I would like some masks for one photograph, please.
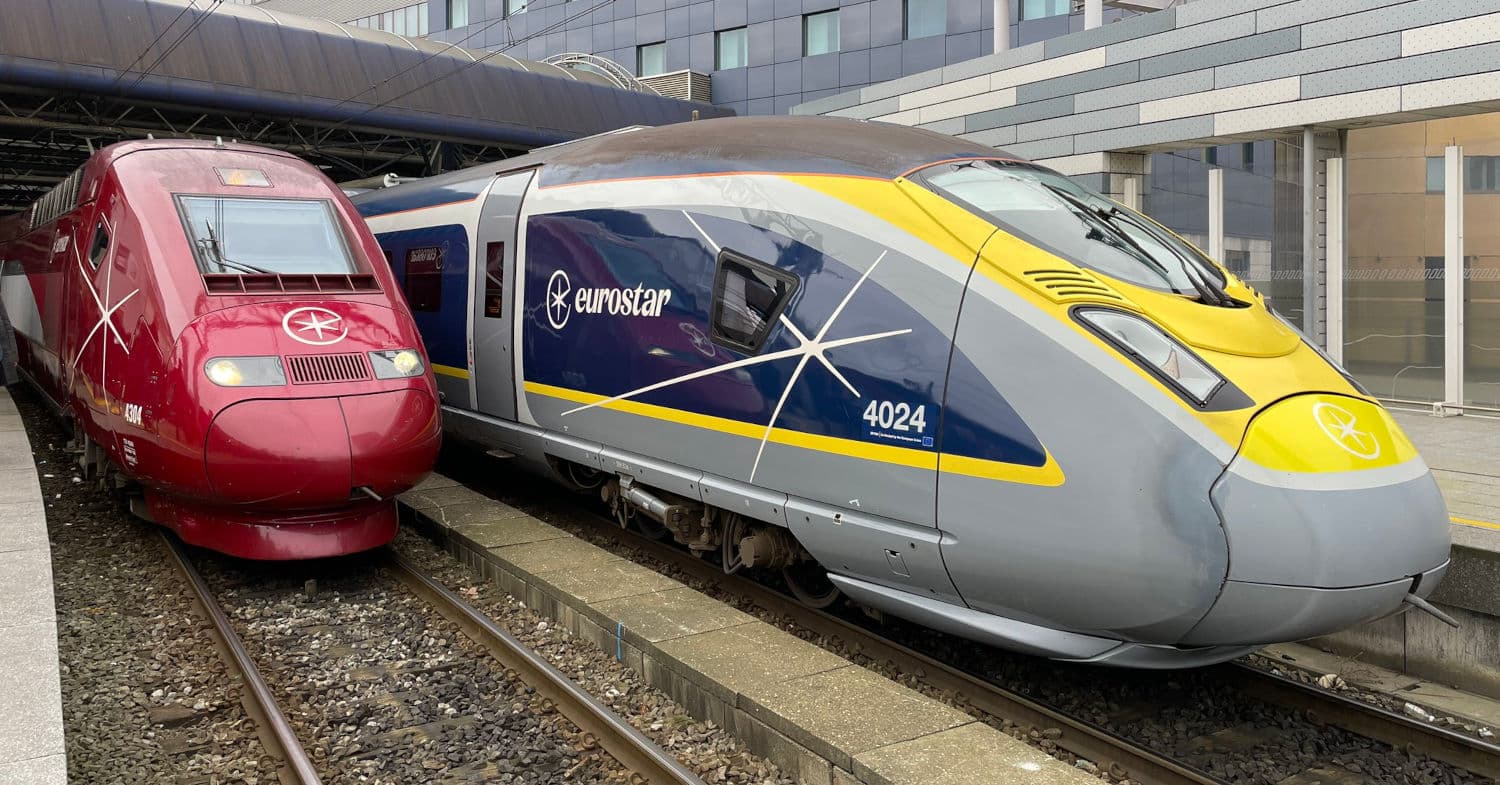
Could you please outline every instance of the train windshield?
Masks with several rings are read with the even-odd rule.
[[[1220,270],[1192,246],[1150,220],[1050,170],[1020,162],[981,160],[934,167],[923,172],[920,177],[933,189],[1012,234],[1072,262],[1118,280],[1153,289],[1194,296],[1215,304],[1229,304],[1221,288],[1226,282]]]
[[[205,196],[178,196],[179,210],[201,272],[215,274],[267,274],[356,273],[356,269],[329,202],[315,199],[277,199]]]

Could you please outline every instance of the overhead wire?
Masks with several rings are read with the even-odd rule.
[[[126,91],[133,90],[179,47],[223,4],[226,0],[213,0],[206,10],[192,22],[188,28],[163,52],[153,61],[151,65],[144,69]]]
[[[105,92],[112,92],[126,74],[145,58],[148,53],[157,45],[187,12],[197,6],[197,0],[188,0],[187,4],[169,23],[126,68],[120,71]]]

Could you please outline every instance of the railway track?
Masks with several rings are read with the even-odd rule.
[[[771,587],[739,575],[725,575],[718,565],[619,525],[598,512],[576,504],[578,516],[625,538],[624,543],[652,560],[736,595],[771,615],[787,618],[814,636],[843,642],[844,647],[900,673],[913,675],[933,691],[959,697],[957,702],[1018,729],[1046,748],[1054,747],[1091,763],[1115,781],[1127,780],[1144,785],[1222,785],[1233,782],[1284,782],[1289,785],[1323,782],[1383,781],[1381,777],[1353,775],[1339,753],[1329,753],[1330,765],[1312,767],[1281,780],[1247,774],[1232,777],[1218,776],[1189,761],[1229,751],[1256,753],[1275,728],[1226,726],[1177,740],[1179,749],[1165,752],[1159,744],[1148,744],[1040,700],[972,668],[965,668],[897,641],[853,619],[809,607]],[[1241,699],[1280,707],[1282,714],[1319,731],[1329,726],[1386,745],[1415,782],[1457,782],[1500,779],[1500,746],[1467,734],[1419,721],[1351,697],[1238,663],[1207,669],[1212,678],[1232,689]],[[1144,717],[1159,709],[1151,700],[1115,708],[1112,724],[1128,723],[1131,716]],[[1471,776],[1422,773],[1431,760]],[[1404,781],[1398,773],[1389,781]]]
[[[270,753],[282,761],[284,768],[282,780],[290,785],[323,785],[312,760],[302,745],[277,702],[271,689],[198,570],[193,566],[183,545],[173,536],[162,529],[161,536],[182,578],[191,589],[196,602],[212,623],[218,644],[225,655],[224,660],[231,676],[243,684],[246,698],[243,702],[247,711],[260,729],[262,742]]]
[[[399,555],[387,550],[378,557],[379,568],[490,654],[508,676],[513,675],[543,698],[543,706],[556,711],[580,729],[589,747],[596,743],[631,773],[630,782],[658,785],[703,785],[703,781],[673,757],[493,621]],[[184,581],[191,587],[195,599],[212,622],[232,675],[243,682],[247,710],[262,730],[261,736],[269,751],[283,762],[282,781],[291,785],[322,785],[318,764],[303,746],[287,715],[278,704],[273,687],[262,674],[250,652],[187,551],[174,536],[161,534]]]
[[[1022,693],[894,641],[848,619],[808,607],[770,587],[737,575],[727,576],[715,565],[660,541],[626,529],[633,546],[699,579],[719,581],[769,613],[790,617],[813,632],[856,646],[864,655],[915,676],[935,688],[961,696],[982,712],[1024,727],[1036,729],[1058,747],[1094,763],[1117,779],[1128,779],[1148,785],[1220,785],[1227,781],[1098,725],[1057,710]],[[1239,663],[1231,663],[1211,670],[1245,696],[1296,711],[1313,724],[1333,726],[1385,743],[1403,754],[1430,757],[1485,778],[1500,779],[1500,746],[1447,728],[1418,721],[1366,702]]]

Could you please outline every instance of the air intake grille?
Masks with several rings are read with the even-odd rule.
[[[370,378],[367,362],[363,354],[357,353],[344,354],[304,355],[287,357],[290,378],[293,384],[312,384],[338,382],[362,381]]]
[[[1024,271],[1023,275],[1031,286],[1055,301],[1062,303],[1080,301],[1123,301],[1124,299],[1108,285],[1085,270],[1077,269],[1041,269]]]

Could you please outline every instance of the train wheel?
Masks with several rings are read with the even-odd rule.
[[[725,518],[724,527],[721,537],[721,565],[725,574],[733,574],[744,568],[744,562],[739,550],[740,541],[750,530],[743,517],[733,513],[727,513]]]
[[[783,568],[783,576],[792,594],[805,605],[817,609],[827,608],[836,602],[842,595],[840,590],[828,579],[826,570],[815,561],[808,560]]]

